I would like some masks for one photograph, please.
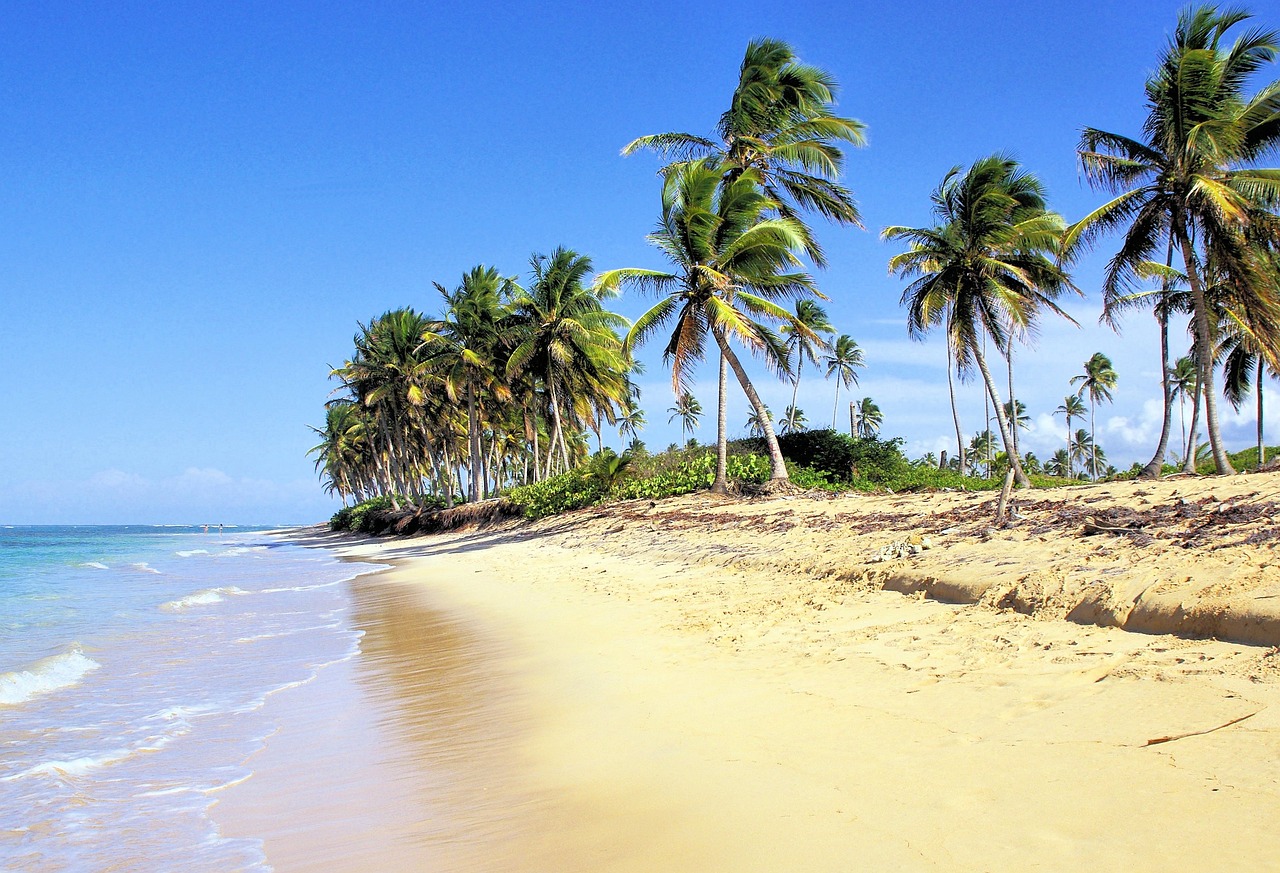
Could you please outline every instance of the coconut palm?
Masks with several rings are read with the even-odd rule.
[[[625,319],[605,309],[600,295],[587,283],[592,267],[590,258],[560,246],[550,256],[535,254],[530,258],[531,280],[528,290],[514,289],[509,333],[517,341],[506,363],[505,373],[509,380],[527,372],[535,376],[546,390],[552,430],[548,450],[548,473],[557,447],[566,470],[569,466],[569,450],[565,434],[565,413],[573,412],[579,422],[598,428],[602,415],[614,419],[613,409],[626,403],[630,395],[620,339],[615,331],[629,326]]]
[[[807,299],[796,301],[794,317],[780,327],[780,332],[784,338],[789,360],[795,358],[795,369],[792,375],[793,391],[791,402],[784,420],[788,425],[788,429],[795,429],[796,423],[789,413],[795,409],[803,365],[806,358],[816,366],[817,362],[816,353],[829,350],[831,346],[820,335],[834,333],[826,312],[817,302]]]
[[[823,362],[826,366],[826,378],[836,375],[835,404],[833,410],[832,429],[835,430],[839,404],[839,391],[842,384],[847,388],[858,384],[857,369],[865,366],[863,351],[849,335],[845,334],[838,337],[831,349],[830,354],[823,358]]]
[[[971,438],[968,450],[970,457],[974,459],[974,467],[979,464],[977,459],[982,458],[981,464],[983,468],[983,478],[990,478],[993,466],[992,460],[995,454],[995,443],[993,433],[987,429],[977,433]]]
[[[1053,301],[1065,290],[1075,290],[1056,258],[1064,225],[1060,216],[1046,209],[1042,185],[1008,156],[994,155],[977,161],[966,171],[953,167],[933,194],[934,212],[940,224],[926,228],[888,227],[882,238],[909,242],[909,250],[890,259],[889,270],[906,278],[917,277],[904,291],[901,302],[908,307],[908,331],[913,338],[920,339],[932,328],[944,324],[959,373],[963,376],[976,366],[982,377],[1019,485],[1031,487],[1013,449],[1013,437],[982,347],[987,336],[1005,358],[1016,334],[1033,337],[1040,312],[1046,309],[1071,320]]]
[[[1046,474],[1060,478],[1071,478],[1073,473],[1070,456],[1069,452],[1065,449],[1057,449],[1044,466]]]
[[[1185,466],[1190,455],[1190,447],[1188,443],[1187,428],[1185,413],[1185,397],[1189,396],[1198,397],[1197,387],[1198,370],[1191,357],[1183,356],[1177,360],[1169,375],[1169,380],[1172,394],[1179,400],[1179,416],[1182,428],[1182,435],[1181,446],[1183,450],[1182,462]]]
[[[500,359],[504,324],[511,314],[510,299],[518,288],[513,279],[502,276],[496,268],[478,265],[462,277],[460,284],[452,290],[434,282],[446,305],[445,317],[422,331],[420,350],[432,367],[440,370],[448,398],[452,402],[464,401],[466,405],[471,500],[480,500],[484,495],[481,406],[488,394],[496,401],[510,400],[511,394],[504,377],[505,362]]]
[[[645,415],[642,409],[632,401],[627,401],[618,420],[618,428],[620,436],[624,438],[630,437],[633,439],[637,438],[639,433],[646,425]]]
[[[803,410],[792,406],[788,406],[779,429],[783,433],[794,433],[798,431],[806,430],[807,420]]]
[[[767,406],[759,410],[754,408],[749,412],[746,424],[746,428],[751,435],[758,438],[763,438],[765,431],[765,425],[772,422],[773,419],[771,411]]]
[[[1093,439],[1089,431],[1079,428],[1074,435],[1074,443],[1071,456],[1073,463],[1078,463],[1081,469],[1080,478],[1085,478],[1088,474],[1087,469],[1096,456]]]
[[[678,397],[674,406],[667,410],[670,414],[669,423],[673,422],[678,418],[681,422],[682,432],[689,438],[698,427],[703,410],[701,404],[694,396],[687,392],[683,392]]]
[[[1054,410],[1054,415],[1062,414],[1065,419],[1067,434],[1066,456],[1068,460],[1067,477],[1071,476],[1073,472],[1070,468],[1070,459],[1073,455],[1072,442],[1072,420],[1083,416],[1087,411],[1083,402],[1078,394],[1065,396],[1063,404]]]
[[[1277,293],[1261,279],[1259,249],[1280,245],[1280,222],[1273,210],[1280,197],[1280,170],[1257,168],[1256,161],[1280,144],[1280,85],[1270,83],[1250,98],[1243,88],[1274,57],[1280,38],[1274,31],[1248,29],[1229,46],[1224,44],[1229,31],[1250,18],[1246,12],[1203,5],[1180,12],[1176,30],[1146,85],[1148,111],[1142,140],[1085,127],[1077,153],[1090,183],[1118,195],[1072,226],[1065,240],[1068,252],[1117,229],[1124,233],[1120,250],[1109,262],[1102,288],[1107,299],[1123,295],[1158,254],[1179,250],[1190,290],[1200,388],[1217,473],[1233,472],[1221,439],[1213,380],[1211,307],[1205,270],[1210,261],[1231,280],[1247,309],[1275,310]],[[1265,337],[1274,359],[1279,337]],[[1260,313],[1253,323],[1272,319],[1274,313]]]
[[[643,136],[624,146],[624,156],[641,149],[653,149],[679,160],[712,157],[729,182],[745,171],[754,171],[769,198],[777,203],[780,216],[796,220],[805,254],[818,266],[825,266],[824,254],[809,229],[799,219],[799,210],[813,210],[836,223],[860,225],[859,213],[851,192],[837,182],[843,163],[842,141],[857,147],[865,144],[865,127],[861,122],[834,114],[835,80],[822,69],[799,62],[790,46],[777,39],[754,39],[747,47],[730,104],[719,120],[715,138],[675,132]]]
[[[866,397],[856,403],[855,413],[856,425],[856,435],[860,438],[874,438],[878,433],[883,420],[883,413],[870,397]]]
[[[774,301],[819,296],[810,276],[799,269],[804,235],[794,219],[777,216],[778,204],[763,193],[757,171],[747,170],[722,185],[723,169],[716,161],[706,159],[670,166],[665,174],[660,225],[648,238],[675,264],[676,272],[629,268],[603,273],[596,281],[604,289],[628,285],[663,295],[658,303],[637,319],[624,341],[628,353],[668,323],[675,322],[662,357],[672,368],[672,383],[677,394],[683,393],[686,375],[703,357],[708,333],[715,342],[754,409],[759,413],[764,406],[730,342],[736,340],[767,359],[778,349],[777,338],[758,319],[787,322],[792,315]],[[778,483],[788,481],[787,470],[771,424],[765,420],[762,425],[771,460],[771,478]]]
[[[1268,365],[1264,348],[1248,325],[1228,315],[1219,327],[1219,353],[1223,360],[1223,394],[1235,410],[1241,409],[1252,387],[1255,395],[1257,466],[1260,470],[1265,463],[1263,386],[1267,375],[1276,376],[1275,364]]]
[[[1080,384],[1076,396],[1082,396],[1087,393],[1090,400],[1090,435],[1092,444],[1096,438],[1096,405],[1100,400],[1110,402],[1112,398],[1112,391],[1116,386],[1118,378],[1108,357],[1100,352],[1096,352],[1085,362],[1083,374],[1072,376],[1069,383],[1073,385]],[[1090,466],[1092,479],[1098,478],[1098,464],[1096,458],[1092,458]]]

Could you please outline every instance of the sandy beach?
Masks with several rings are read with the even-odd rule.
[[[265,847],[277,870],[412,869],[487,870],[1258,870],[1273,867],[1280,843],[1271,820],[1280,803],[1280,583],[1272,508],[1280,498],[1280,475],[1261,474],[1221,479],[1112,484],[1019,495],[1014,526],[994,530],[994,494],[794,496],[753,501],[694,496],[660,504],[620,504],[510,527],[412,539],[354,540],[312,530],[290,536],[395,567],[354,584],[358,623],[366,632],[363,659],[280,702],[283,725],[256,762],[254,779],[228,792],[214,814],[232,834],[276,821]]]

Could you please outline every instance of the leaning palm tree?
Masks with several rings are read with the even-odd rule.
[[[1054,415],[1060,414],[1064,416],[1067,434],[1066,441],[1066,455],[1068,463],[1067,470],[1067,478],[1071,476],[1070,461],[1072,454],[1072,423],[1073,419],[1081,417],[1087,412],[1086,408],[1078,393],[1065,396],[1063,404],[1054,410]]]
[[[790,429],[795,429],[796,422],[791,418],[790,412],[795,409],[803,365],[806,358],[816,366],[817,362],[816,353],[829,350],[831,345],[820,335],[834,333],[825,309],[813,300],[805,299],[797,301],[793,318],[781,326],[780,332],[784,337],[789,359],[795,357],[795,369],[792,375],[793,392],[788,412],[784,419]]]
[[[908,307],[908,331],[913,338],[921,340],[930,329],[944,324],[958,370],[963,376],[976,366],[984,381],[1016,479],[1023,488],[1032,486],[1016,456],[1012,434],[982,347],[986,336],[1006,358],[1015,333],[1033,337],[1040,312],[1046,309],[1071,320],[1053,301],[1065,290],[1076,290],[1056,260],[1064,224],[1060,216],[1046,209],[1042,185],[1008,156],[995,155],[977,161],[966,171],[953,167],[933,194],[934,212],[940,223],[926,228],[890,227],[883,230],[882,238],[907,241],[911,248],[889,260],[889,272],[916,278],[903,292],[902,303]]]
[[[1213,383],[1212,320],[1205,265],[1210,261],[1234,282],[1248,308],[1275,309],[1277,292],[1261,278],[1259,248],[1280,246],[1280,222],[1273,209],[1280,200],[1280,170],[1257,168],[1257,161],[1280,144],[1280,84],[1268,84],[1250,98],[1244,86],[1276,55],[1280,34],[1253,28],[1225,46],[1226,33],[1251,17],[1241,10],[1202,6],[1182,11],[1174,34],[1146,85],[1148,111],[1142,140],[1090,128],[1083,130],[1078,152],[1086,177],[1095,185],[1118,195],[1072,226],[1065,241],[1068,252],[1117,229],[1124,232],[1120,250],[1109,262],[1102,289],[1108,299],[1123,295],[1142,276],[1142,266],[1177,248],[1189,286],[1199,380],[1216,471],[1220,474],[1233,472],[1221,438]],[[1275,358],[1280,336],[1265,339]]]
[[[836,429],[836,423],[839,407],[839,393],[842,383],[847,389],[858,384],[857,369],[865,366],[863,351],[849,335],[845,334],[838,337],[831,349],[830,354],[823,358],[823,362],[826,366],[826,378],[836,377],[836,382],[832,424],[832,429]]]
[[[686,437],[690,437],[698,427],[703,410],[699,401],[687,391],[680,394],[674,406],[667,410],[672,414],[669,418],[669,423],[679,419],[681,423],[682,431]]]
[[[799,62],[790,46],[778,39],[754,39],[747,47],[729,107],[721,116],[714,138],[674,132],[643,136],[624,146],[624,156],[641,149],[653,149],[680,161],[696,158],[713,157],[729,182],[748,169],[756,174],[768,197],[777,203],[780,216],[796,220],[805,254],[818,266],[826,266],[823,252],[807,226],[799,221],[798,211],[810,209],[837,223],[860,225],[860,215],[851,193],[837,182],[843,163],[842,141],[857,147],[865,144],[865,126],[856,120],[834,114],[836,82],[825,70]]]
[[[857,437],[865,439],[874,438],[879,432],[883,419],[883,415],[878,405],[869,397],[866,397],[856,403],[855,413]]]
[[[1096,446],[1096,406],[1099,401],[1111,402],[1112,392],[1116,385],[1118,378],[1110,360],[1104,353],[1096,352],[1084,363],[1084,370],[1082,374],[1071,377],[1070,384],[1079,386],[1077,397],[1082,396],[1087,393],[1090,400],[1090,443]],[[1098,479],[1098,464],[1096,456],[1092,456],[1090,465],[1091,475],[1093,479]]]
[[[786,322],[792,316],[774,301],[819,296],[810,276],[799,269],[804,236],[794,219],[777,216],[778,204],[762,191],[758,174],[751,169],[722,184],[723,169],[716,161],[705,159],[671,166],[665,175],[662,215],[657,229],[647,237],[675,264],[675,272],[630,268],[608,271],[596,279],[602,289],[628,285],[661,295],[661,299],[634,323],[624,342],[628,354],[666,324],[675,323],[662,356],[671,365],[673,388],[678,395],[684,392],[687,373],[703,358],[708,334],[714,341],[757,414],[764,405],[730,342],[735,339],[752,352],[768,357],[777,347],[776,338],[758,319]],[[771,479],[785,483],[789,476],[771,424],[764,420],[762,425],[771,460]]]

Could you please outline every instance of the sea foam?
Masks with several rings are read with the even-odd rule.
[[[180,611],[194,607],[214,604],[223,601],[226,596],[236,596],[250,593],[238,587],[230,586],[202,590],[178,599],[161,604],[160,609],[168,611]]]
[[[69,651],[40,660],[26,668],[0,674],[0,705],[16,705],[26,702],[35,696],[75,685],[87,674],[100,667],[99,663],[84,655],[78,647],[74,647]]]

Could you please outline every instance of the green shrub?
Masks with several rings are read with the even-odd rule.
[[[590,505],[598,501],[605,493],[599,482],[587,468],[580,468],[558,475],[536,483],[515,488],[507,495],[508,500],[517,507],[525,518],[537,519]]]
[[[370,532],[374,514],[381,511],[391,509],[393,505],[393,496],[385,495],[369,499],[350,507],[344,507],[332,516],[330,522],[330,528],[335,531],[344,530],[355,532]],[[412,505],[412,501],[400,495],[399,500],[402,504]]]

